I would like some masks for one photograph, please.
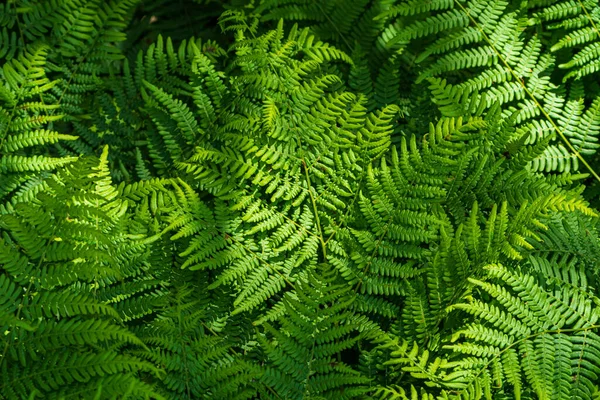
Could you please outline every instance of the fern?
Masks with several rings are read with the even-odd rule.
[[[501,374],[494,378],[500,382],[504,381],[511,386],[517,396],[521,391],[521,385],[526,381],[538,397],[550,396],[592,398],[593,393],[593,382],[597,373],[597,357],[594,351],[598,338],[594,330],[597,317],[593,296],[578,288],[569,288],[569,281],[553,280],[560,290],[551,291],[552,286],[546,288],[538,286],[533,279],[509,272],[500,266],[489,266],[490,276],[504,281],[515,293],[499,288],[492,284],[475,282],[476,286],[489,293],[499,302],[498,306],[480,307],[476,301],[469,305],[456,305],[458,309],[480,316],[489,324],[491,330],[486,329],[484,324],[471,324],[463,331],[458,331],[455,337],[466,337],[469,341],[447,347],[461,354],[474,355],[490,360],[479,365],[492,369],[497,363]],[[511,323],[495,321],[503,312],[504,307],[508,313],[519,315]],[[478,344],[480,338],[493,345],[482,346]],[[551,313],[545,313],[538,310],[550,310],[549,304],[553,305]],[[521,373],[526,377],[521,380]]]
[[[195,299],[190,301],[190,299],[197,288],[183,286],[174,288],[170,303],[160,315],[148,326],[140,327],[138,335],[148,347],[148,351],[137,352],[139,356],[165,368],[167,374],[161,381],[161,386],[166,398],[215,398],[246,399],[253,398],[257,391],[251,381],[260,376],[260,368],[243,359],[224,338],[219,336],[202,318],[207,316],[207,303]]]
[[[2,273],[2,322],[4,335],[2,341],[2,395],[7,398],[23,398],[34,392],[58,395],[68,387],[72,391],[91,394],[106,379],[120,373],[136,395],[152,396],[155,390],[134,376],[138,371],[159,372],[155,366],[131,355],[115,352],[114,347],[126,345],[145,346],[138,338],[120,323],[121,319],[114,308],[99,299],[97,292],[125,274],[129,263],[119,259],[128,250],[135,259],[136,247],[134,243],[120,244],[118,238],[123,225],[119,222],[125,210],[119,199],[115,199],[107,178],[106,151],[100,161],[83,160],[47,179],[48,189],[39,193],[34,202],[19,203],[13,211],[2,216],[2,248],[1,253]],[[103,395],[108,396],[114,391],[108,390]]]
[[[398,366],[415,382],[424,381],[444,398],[462,399],[481,398],[484,393],[503,392],[515,398],[531,395],[541,398],[556,396],[563,397],[593,398],[595,391],[593,382],[598,371],[596,322],[598,317],[593,295],[567,281],[555,278],[547,284],[539,283],[533,276],[511,272],[497,263],[486,267],[490,279],[497,280],[499,284],[487,281],[471,280],[475,287],[496,301],[491,303],[473,297],[469,303],[456,304],[450,309],[475,316],[480,322],[467,323],[455,332],[444,348],[452,358],[440,357],[433,359],[428,350],[422,350],[416,345],[390,337],[380,339],[380,348],[391,352],[385,365]],[[416,392],[414,385],[409,390],[406,382],[401,386],[387,386],[377,389],[376,394],[383,399],[406,399],[411,391],[413,399]],[[552,313],[547,312],[551,303]]]
[[[519,112],[519,129],[532,135],[546,137],[555,132],[564,143],[552,145],[530,164],[536,170],[567,172],[579,170],[580,154],[594,154],[596,135],[584,125],[570,125],[569,121],[573,121],[575,102],[580,99],[566,100],[561,93],[562,87],[552,81],[554,58],[549,51],[542,51],[552,46],[527,25],[523,25],[523,19],[532,13],[536,15],[528,22],[533,26],[534,20],[569,15],[573,10],[565,11],[576,2],[565,2],[565,10],[560,11],[558,5],[547,5],[539,15],[535,13],[535,5],[520,7],[510,2],[498,1],[487,4],[475,0],[463,5],[435,4],[423,10],[424,15],[430,15],[409,24],[407,28],[390,38],[390,43],[401,42],[409,49],[411,40],[424,37],[431,37],[433,42],[417,56],[416,62],[425,65],[417,80],[431,79],[437,77],[450,79],[453,83],[448,95],[455,100],[478,93],[485,94],[485,107],[499,102],[507,115]],[[381,17],[395,16],[401,20],[412,14],[399,8],[397,12],[381,15]],[[593,104],[586,111],[586,124],[593,124],[595,109]],[[578,5],[579,18],[583,17],[582,10]],[[577,114],[583,115],[585,107]],[[559,49],[558,42],[552,49]]]
[[[273,322],[265,322],[261,324],[263,328],[258,338],[269,361],[263,379],[277,393],[289,399],[322,398],[350,399],[359,397],[367,391],[368,379],[338,360],[340,353],[355,346],[358,341],[371,335],[376,328],[363,317],[348,310],[353,298],[348,286],[338,280],[334,270],[320,263],[315,272],[310,271],[296,283],[296,290],[286,294],[281,301],[283,314]]]
[[[544,23],[551,29],[557,31],[559,37],[549,50],[555,52],[565,49],[569,49],[570,60],[557,66],[568,71],[564,76],[564,80],[581,78],[593,74],[598,71],[598,60],[596,52],[598,37],[598,5],[589,1],[555,2],[547,8],[532,10],[533,14],[529,24]]]
[[[162,0],[13,0],[0,5],[0,333],[0,399],[58,398],[257,399],[598,399],[598,280],[598,136],[599,132],[597,3],[587,0],[428,0],[280,0],[185,0],[175,3]]]

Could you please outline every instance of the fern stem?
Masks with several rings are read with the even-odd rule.
[[[307,182],[309,195],[311,199],[314,215],[315,213],[315,221],[316,223],[323,254],[323,261],[326,262],[327,258],[326,243],[325,243],[321,226],[320,219],[316,202],[311,189],[312,188],[309,174],[307,165],[304,159],[302,159],[302,163],[304,167],[306,179]]]
[[[347,47],[347,48],[351,52],[352,48],[348,42],[345,35],[342,34],[338,27],[330,17],[328,12],[327,14],[323,8],[321,2],[318,1],[314,3],[316,3],[323,16],[326,18],[329,23],[338,34],[340,38],[344,43]]]
[[[600,38],[600,32],[596,24],[593,19],[589,13],[589,12],[582,1],[583,0],[578,0],[578,2],[592,26],[599,38]]]

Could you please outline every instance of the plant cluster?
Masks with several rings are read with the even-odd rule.
[[[600,39],[600,5],[594,0],[9,0],[0,5],[0,399],[340,399],[421,400],[600,399],[600,201]]]

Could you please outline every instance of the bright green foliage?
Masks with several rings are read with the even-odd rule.
[[[474,101],[474,93],[485,94],[485,107],[500,103],[505,115],[515,115],[519,132],[530,135],[527,140],[531,144],[556,133],[560,142],[546,148],[544,152],[531,162],[532,169],[548,171],[569,171],[578,169],[579,161],[572,153],[591,154],[597,147],[597,133],[595,127],[598,122],[599,115],[595,104],[584,105],[584,92],[569,86],[569,96],[565,97],[565,88],[554,83],[551,77],[557,62],[548,42],[535,28],[534,21],[540,12],[555,15],[552,11],[568,2],[556,1],[544,2],[543,8],[535,1],[518,2],[514,1],[474,1],[446,3],[429,16],[406,22],[410,25],[389,40],[407,43],[407,49],[412,49],[411,41],[421,38],[429,38],[425,50],[416,53],[416,60],[423,68],[416,81],[435,77],[444,78],[453,86],[445,89],[449,97],[457,99],[468,96]],[[577,18],[586,17],[580,7]],[[524,19],[536,15],[526,24]],[[567,141],[572,145],[573,149],[568,148]],[[399,17],[405,20],[409,17]]]
[[[33,393],[77,393],[83,397],[93,397],[96,393],[115,397],[128,390],[133,396],[152,396],[155,390],[136,376],[139,370],[159,374],[157,367],[136,357],[117,350],[123,346],[145,347],[144,343],[123,325],[120,313],[108,302],[102,300],[103,292],[110,291],[113,283],[126,280],[132,271],[141,270],[145,248],[131,238],[126,229],[127,204],[116,196],[117,192],[110,184],[105,151],[101,160],[83,159],[46,180],[47,189],[38,194],[34,200],[18,204],[12,212],[0,218],[2,236],[0,254],[3,270],[0,282],[2,305],[1,318],[3,330],[1,368],[2,372],[1,393],[5,398],[26,398]]]
[[[558,264],[542,266],[532,263],[542,279],[537,281],[532,275],[509,271],[499,263],[486,266],[488,282],[469,278],[475,290],[468,303],[459,303],[450,308],[450,312],[461,312],[477,317],[477,322],[463,324],[443,345],[442,355],[434,359],[429,350],[420,350],[417,345],[392,337],[382,338],[380,348],[389,352],[389,360],[385,362],[393,371],[400,370],[410,376],[400,386],[392,385],[377,390],[383,399],[406,399],[419,380],[432,389],[427,390],[440,398],[459,399],[481,398],[492,391],[515,398],[593,398],[597,396],[598,360],[600,338],[594,331],[599,315],[598,300],[576,274],[565,278]]]
[[[135,331],[139,338],[147,345],[149,349],[135,352],[140,357],[164,368],[167,374],[160,386],[160,390],[166,398],[189,399],[212,399],[216,398],[239,399],[253,398],[257,392],[256,385],[249,385],[250,381],[261,376],[259,367],[244,359],[232,349],[232,345],[216,334],[208,318],[210,311],[210,303],[208,298],[199,298],[196,292],[205,289],[199,286],[189,286],[182,282],[181,286],[175,287],[172,294],[168,297],[169,303],[163,312],[159,313],[153,322],[145,326],[141,326]]]
[[[575,1],[556,1],[548,7],[541,8],[533,7],[533,15],[528,24],[543,24],[552,30],[556,30],[558,37],[551,48],[551,52],[557,52],[563,49],[569,49],[568,61],[558,65],[559,68],[569,70],[563,80],[574,79],[580,79],[598,72],[600,65],[600,60],[598,56],[598,49],[600,38],[600,31],[598,31],[598,24],[600,20],[600,8],[596,2],[587,0]]]
[[[599,201],[600,69],[600,7],[592,0],[182,0],[10,0],[0,5],[0,399],[411,399],[600,399]]]
[[[335,270],[325,264],[319,264],[316,271],[309,270],[305,276],[296,281],[296,289],[285,294],[280,302],[273,307],[274,313],[267,315],[266,320],[275,319],[276,323],[265,322],[261,324],[264,328],[257,338],[260,342],[269,361],[263,379],[279,396],[271,396],[267,398],[276,398],[280,396],[290,399],[317,398],[338,399],[351,399],[360,397],[368,391],[369,378],[354,370],[336,357],[340,352],[355,346],[358,342],[369,338],[378,329],[367,318],[354,312],[350,308],[355,299],[349,286],[342,280],[337,279]]]

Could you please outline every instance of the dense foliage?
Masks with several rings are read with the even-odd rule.
[[[531,399],[600,399],[600,201],[600,139],[600,6],[597,0],[8,0],[0,5],[0,399],[400,399],[404,400]]]

